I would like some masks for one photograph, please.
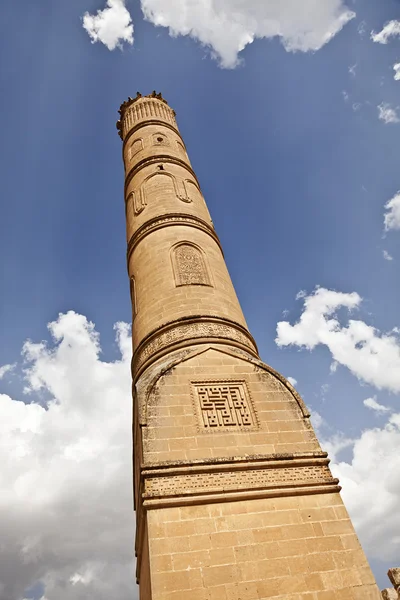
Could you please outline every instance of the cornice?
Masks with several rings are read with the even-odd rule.
[[[210,235],[218,245],[223,255],[222,247],[219,239],[214,229],[205,221],[196,216],[184,213],[171,213],[169,214],[161,215],[146,222],[133,233],[128,243],[127,250],[127,255],[128,269],[129,267],[129,261],[132,253],[138,244],[148,235],[154,231],[169,226],[174,226],[183,225],[196,228]]]

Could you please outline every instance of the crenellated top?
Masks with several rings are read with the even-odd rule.
[[[129,130],[141,121],[150,120],[161,120],[177,128],[175,117],[176,114],[174,110],[170,108],[166,100],[163,98],[161,93],[157,93],[154,90],[149,96],[143,96],[138,91],[135,98],[128,97],[128,100],[121,104],[119,111],[120,117],[116,124],[117,129],[120,137],[124,139]]]

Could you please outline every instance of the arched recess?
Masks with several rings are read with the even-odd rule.
[[[135,216],[139,215],[145,208],[147,203],[144,195],[141,189],[130,192],[127,198],[127,207],[131,204],[133,208],[133,212]]]
[[[179,151],[184,155],[186,155],[186,150],[182,143],[179,141],[176,142],[176,143]]]
[[[170,145],[169,144],[169,140],[167,136],[164,133],[160,132],[156,132],[152,137],[153,141],[153,145],[160,146]]]
[[[129,148],[128,155],[130,161],[138,152],[139,152],[144,149],[143,139],[142,138],[141,138],[134,139]]]
[[[233,348],[226,348],[222,349],[212,345],[207,345],[194,350],[177,350],[171,357],[167,365],[164,360],[148,371],[147,378],[143,376],[143,380],[138,391],[138,384],[134,385],[137,390],[139,423],[142,426],[148,424],[148,408],[152,401],[152,397],[157,398],[155,391],[159,380],[163,376],[167,374],[178,365],[196,357],[206,353],[212,349],[221,354],[234,357],[239,358],[252,365],[259,371],[270,375],[282,384],[290,393],[300,412],[301,417],[309,422],[310,417],[310,413],[302,398],[284,376],[265,363],[240,350]]]
[[[134,276],[130,276],[130,293],[132,308],[132,322],[135,318],[137,313],[137,304],[136,287],[135,280]]]
[[[183,179],[183,184],[185,192],[186,202],[192,202],[201,195],[200,189],[195,181],[189,179],[185,179],[184,181]]]
[[[165,199],[169,198],[173,199],[177,198],[182,199],[178,188],[177,180],[175,176],[162,168],[164,166],[160,164],[158,170],[146,177],[141,186],[141,200],[142,204],[146,205],[154,199],[155,201],[161,198]]]
[[[171,258],[176,287],[187,285],[195,285],[212,286],[212,284],[205,254],[198,246],[190,242],[181,242],[172,247],[171,252]]]

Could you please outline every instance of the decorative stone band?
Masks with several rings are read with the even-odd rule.
[[[150,120],[143,121],[136,124],[128,131],[123,139],[123,143],[122,147],[124,148],[133,134],[142,128],[151,125],[161,126],[169,129],[175,133],[180,139],[184,148],[186,149],[185,143],[177,127],[172,125],[169,123],[162,121],[158,119],[148,119]]]
[[[232,461],[219,464],[187,464],[173,467],[161,466],[143,467],[141,475],[141,486],[143,507],[148,509],[157,507],[227,501],[276,496],[284,496],[341,491],[337,480],[333,477],[328,466],[330,460],[325,457],[315,458],[298,457],[287,460],[251,460],[238,462]]]
[[[222,247],[218,237],[214,229],[205,221],[195,216],[184,214],[186,213],[172,213],[156,217],[148,221],[139,228],[130,238],[127,249],[127,258],[128,264],[131,255],[136,246],[150,233],[166,226],[174,226],[181,225],[193,227],[201,230],[210,235],[219,246],[223,255]]]
[[[153,164],[156,164],[162,162],[171,164],[175,164],[184,168],[190,173],[195,180],[200,190],[200,186],[199,182],[195,173],[189,164],[185,161],[171,155],[158,155],[145,158],[134,165],[126,175],[125,182],[125,199],[127,195],[127,189],[129,184],[132,179],[140,170]]]
[[[175,112],[164,102],[154,97],[140,99],[139,100],[127,106],[124,110],[120,120],[117,124],[118,131],[122,139],[125,137],[126,133],[140,121],[146,121],[150,119],[159,119],[177,127],[175,116]]]
[[[232,345],[244,349],[258,358],[258,350],[255,342],[251,335],[244,327],[230,320],[211,315],[209,316],[198,316],[186,317],[161,326],[147,336],[134,351],[132,362],[132,376],[134,381],[153,362],[165,354],[178,348],[201,343],[215,342]]]

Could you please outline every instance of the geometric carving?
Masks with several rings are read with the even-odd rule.
[[[245,430],[256,426],[256,422],[252,405],[244,381],[223,381],[221,382],[201,382],[193,383],[194,397],[201,428],[208,430],[230,430],[234,429]]]
[[[199,285],[212,286],[202,251],[196,246],[190,243],[186,242],[179,244],[172,249],[172,259],[175,277],[176,286],[193,285]]]
[[[255,490],[281,488],[292,488],[307,486],[319,486],[337,484],[337,480],[334,480],[328,466],[320,464],[305,466],[294,465],[290,467],[278,468],[265,468],[238,470],[233,468],[223,471],[183,474],[177,473],[159,477],[156,473],[145,472],[145,485],[144,498],[159,497],[187,496],[191,495],[209,493],[215,494],[254,489]]]

